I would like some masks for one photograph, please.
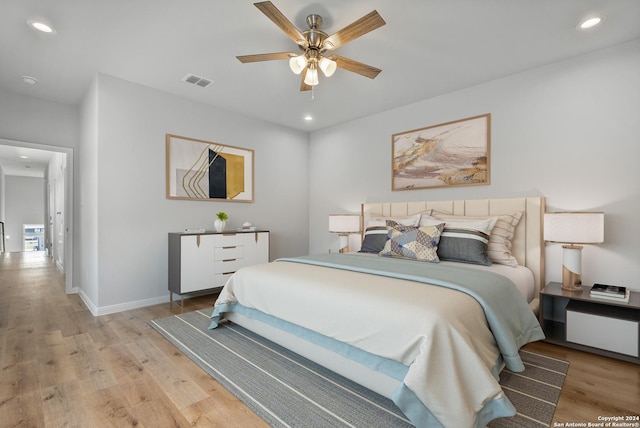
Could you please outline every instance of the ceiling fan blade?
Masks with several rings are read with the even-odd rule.
[[[261,11],[273,22],[291,39],[297,44],[302,45],[306,43],[305,39],[301,32],[277,9],[275,5],[269,1],[254,3],[255,6]]]
[[[362,75],[371,79],[374,79],[382,70],[372,66],[356,61],[355,60],[337,55],[332,55],[330,58],[337,62],[336,63],[337,67]]]
[[[333,50],[361,36],[386,24],[382,17],[375,10],[328,37],[324,42],[324,47],[328,50]]]
[[[305,67],[305,70],[301,73],[302,77],[301,78],[300,91],[307,91],[312,90],[312,86],[309,85],[305,83],[306,69]]]
[[[238,56],[236,57],[240,62],[245,63],[258,62],[262,61],[281,60],[289,60],[292,56],[296,56],[297,54],[289,52],[280,52],[278,53],[273,53],[257,54]]]

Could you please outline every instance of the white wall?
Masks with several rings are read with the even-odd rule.
[[[361,202],[427,200],[530,196],[547,196],[547,210],[600,210],[605,212],[605,244],[586,247],[583,252],[583,283],[599,282],[623,285],[640,291],[640,262],[640,169],[637,165],[640,158],[640,40],[631,42],[427,100],[311,134],[310,166],[310,253],[316,253],[338,248],[337,237],[327,232],[328,213],[357,212]],[[491,165],[491,185],[485,186],[391,192],[391,134],[485,113],[492,114]],[[561,247],[550,243],[547,247],[547,281],[561,281]]]
[[[41,144],[45,145],[76,148],[78,139],[78,107],[38,99],[31,97],[15,94],[0,90],[0,138]]]
[[[15,176],[5,176],[6,194],[5,198],[6,204],[5,234],[10,237],[6,241],[6,252],[19,252],[23,251],[23,224],[45,224],[45,183],[44,178]]]
[[[75,282],[74,286],[78,289],[79,293],[92,312],[96,314],[99,301],[98,258],[98,228],[99,224],[98,207],[98,151],[98,86],[96,77],[92,82],[80,106],[80,151],[79,156],[80,172],[77,182],[76,191],[79,195],[76,205],[77,216],[80,227],[76,230],[77,252],[77,260],[74,273]]]
[[[83,242],[90,242],[83,265],[87,271],[79,275],[89,283],[83,286],[95,312],[104,313],[168,300],[167,268],[167,233],[180,231],[186,228],[212,228],[216,212],[223,210],[229,214],[228,228],[236,228],[246,221],[271,231],[271,258],[307,254],[308,247],[308,134],[259,121],[182,99],[169,94],[100,74],[95,87],[83,104],[83,124],[81,201],[83,217]],[[247,148],[255,149],[255,203],[167,200],[165,194],[165,137],[167,133]]]

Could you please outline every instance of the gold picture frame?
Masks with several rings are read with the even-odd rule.
[[[245,202],[254,202],[254,150],[170,134],[166,134],[166,199],[220,201]]]
[[[392,191],[461,186],[490,185],[490,155],[491,115],[489,113],[400,133],[392,134]]]

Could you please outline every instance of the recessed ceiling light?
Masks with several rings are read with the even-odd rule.
[[[23,159],[28,159],[29,157],[25,155],[20,155],[20,158]]]
[[[41,32],[46,33],[52,34],[55,33],[55,29],[49,24],[41,20],[28,20],[27,23],[29,26]]]
[[[312,121],[313,119],[314,118],[310,115],[306,115],[304,118],[305,121]]]
[[[603,17],[597,16],[592,16],[580,22],[578,28],[584,30],[592,28],[600,24],[604,19]]]
[[[36,78],[29,76],[23,75],[21,77],[24,83],[31,85],[35,85],[38,81]]]

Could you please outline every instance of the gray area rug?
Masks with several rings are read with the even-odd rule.
[[[411,427],[412,425],[392,401],[354,383],[237,325],[226,323],[214,330],[208,330],[210,311],[196,311],[151,321],[150,325],[273,427],[339,427],[343,426],[366,427]],[[548,427],[551,422],[568,367],[567,362],[524,351],[520,352],[526,368],[523,373],[502,372],[500,384],[519,413],[514,417],[494,420],[489,426],[493,428],[534,427]]]

